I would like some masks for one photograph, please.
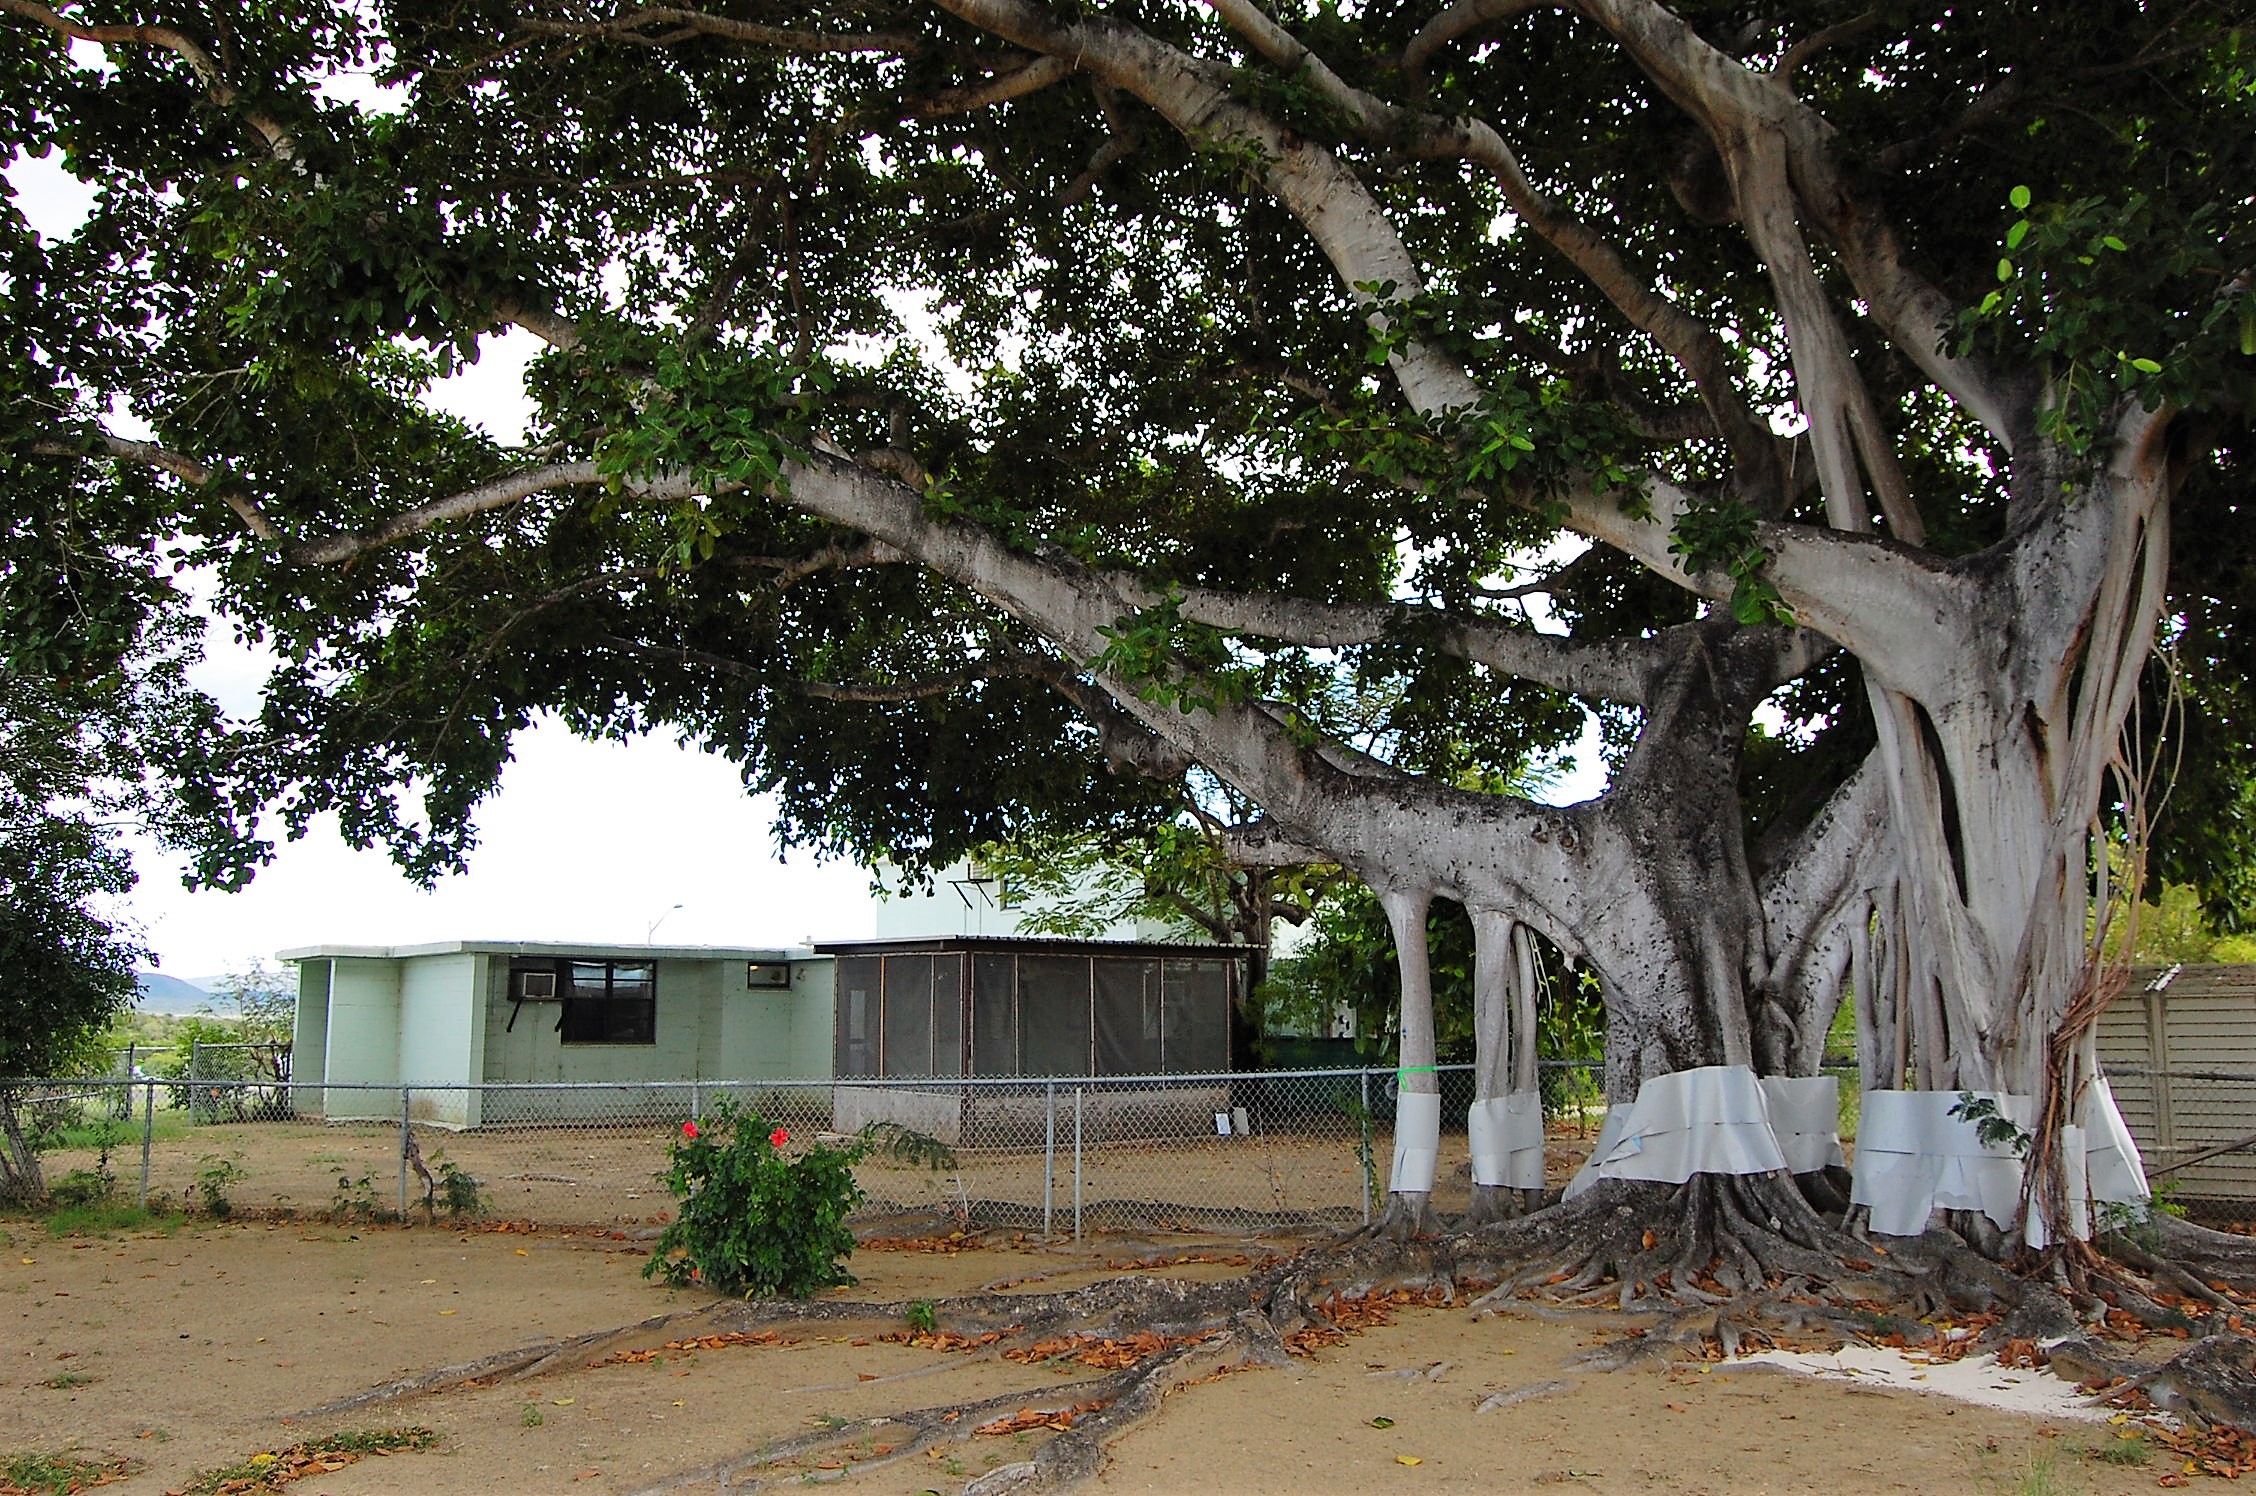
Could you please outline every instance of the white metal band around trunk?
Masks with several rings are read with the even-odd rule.
[[[1468,1113],[1468,1138],[1473,1182],[1477,1185],[1528,1190],[1544,1188],[1544,1134],[1540,1094],[1534,1091],[1516,1091],[1474,1102]]]
[[[1629,1108],[1611,1108],[1588,1162],[1566,1189],[1570,1199],[1603,1179],[1631,1179],[1680,1184],[1700,1173],[1744,1175],[1766,1173],[1788,1168],[1764,1086],[1748,1066],[1708,1066],[1651,1077],[1643,1083]],[[1805,1112],[1808,1104],[1797,1097],[1797,1105]]]

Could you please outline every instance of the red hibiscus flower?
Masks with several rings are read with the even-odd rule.
[[[695,1121],[686,1121],[682,1127],[682,1133],[686,1138],[694,1139],[700,1136],[700,1130]]]
[[[772,1147],[781,1148],[789,1141],[789,1135],[786,1129],[779,1127],[770,1134],[769,1139]]]

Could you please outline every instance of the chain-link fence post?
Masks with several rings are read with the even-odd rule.
[[[1360,1074],[1361,1102],[1358,1117],[1360,1138],[1357,1157],[1361,1182],[1363,1223],[1368,1226],[1372,1219],[1372,1172],[1374,1166],[1371,1119],[1370,1073],[1367,1068]]]
[[[1045,1081],[1045,1127],[1043,1213],[1043,1232],[1046,1238],[1051,1234],[1053,1226],[1054,1176],[1056,1142],[1056,1086],[1054,1080]]]
[[[143,1133],[141,1151],[138,1204],[141,1208],[146,1209],[150,1190],[153,1137],[154,1087],[153,1081],[146,1088],[143,1110]],[[128,1079],[126,1087],[126,1111],[130,1118],[132,1081]]]
[[[690,1087],[690,1116],[693,1121],[702,1121],[701,1098],[701,1087],[698,1081],[693,1080]]]
[[[412,1141],[411,1126],[411,1087],[403,1085],[400,1128],[398,1181],[398,1212],[402,1223],[407,1219],[409,1192],[409,1153]]]
[[[1075,1241],[1079,1242],[1083,1235],[1083,1190],[1084,1088],[1076,1085],[1074,1092],[1074,1198]]]

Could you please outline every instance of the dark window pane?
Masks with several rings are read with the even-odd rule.
[[[576,961],[569,963],[570,987],[558,1027],[564,1043],[625,1044],[651,1044],[655,1042],[655,970],[648,963],[629,963],[622,967],[606,962]]]
[[[1098,958],[1094,962],[1096,981],[1095,1014],[1095,1073],[1101,1075],[1141,1075],[1159,1072],[1162,1061],[1160,967],[1157,960]]]
[[[924,955],[883,957],[883,1039],[879,1073],[891,1076],[924,1076],[932,1073],[932,957]]]
[[[1018,961],[1014,956],[981,954],[973,956],[972,1033],[972,1073],[984,1076],[1009,1076],[1021,1073],[1019,1066],[1016,994]]]
[[[1172,959],[1165,962],[1163,1018],[1164,1070],[1175,1073],[1213,1073],[1228,1069],[1228,967],[1224,962]]]
[[[842,957],[837,964],[837,977],[840,1002],[837,1028],[836,1073],[842,1076],[870,1076],[876,1074],[875,1024],[880,961],[873,957]]]
[[[959,954],[935,957],[933,975],[933,1075],[958,1076],[963,1072],[962,1032],[962,1000],[960,989],[964,960]]]
[[[1090,958],[1083,957],[1028,956],[1021,957],[1019,986],[1022,1074],[1035,1075],[1088,1076],[1091,1072]]]

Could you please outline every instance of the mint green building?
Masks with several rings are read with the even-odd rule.
[[[719,947],[450,941],[406,946],[312,946],[280,952],[299,972],[291,1089],[295,1112],[337,1121],[397,1118],[404,1084],[416,1119],[458,1128],[618,1115],[624,1092],[603,1088],[661,1081],[750,1082],[828,1077],[834,1042],[834,960],[802,951]],[[512,1082],[553,1088],[519,1093],[473,1089]]]

